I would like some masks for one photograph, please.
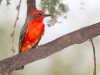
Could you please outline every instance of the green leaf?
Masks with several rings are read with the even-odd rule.
[[[64,4],[61,2],[63,0],[41,0],[41,6],[40,4],[41,9],[45,12],[47,12],[51,15],[51,19],[52,21],[55,20],[57,21],[58,18],[62,16],[64,16],[65,12],[66,14],[68,10],[69,12],[69,10],[68,6]],[[58,22],[55,22],[47,25],[52,26],[56,23]]]
[[[6,4],[7,6],[11,4],[10,1],[11,0],[6,0]]]

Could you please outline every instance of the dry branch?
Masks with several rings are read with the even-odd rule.
[[[0,62],[0,74],[4,74],[2,75],[6,74],[4,73],[9,74],[16,69],[22,66],[37,60],[45,58],[59,51],[60,51],[66,47],[67,47],[74,44],[79,44],[87,40],[97,36],[100,35],[100,23],[96,23],[98,24],[93,24],[93,25],[82,28],[78,30],[65,35],[53,41],[38,47],[33,49],[30,49],[29,51],[15,55],[15,56],[5,59],[1,61]]]
[[[19,2],[19,4],[16,8],[18,11],[14,25],[13,30],[10,36],[11,36],[12,42],[12,47],[11,52],[13,56],[15,52],[14,45],[14,35],[17,22],[19,18],[18,16],[19,16],[20,7],[21,3],[21,0]]]
[[[94,68],[93,75],[96,75],[96,53],[94,44],[92,39],[90,39],[93,49],[93,54],[94,64]]]

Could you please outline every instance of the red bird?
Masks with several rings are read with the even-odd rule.
[[[43,21],[44,17],[50,16],[51,15],[46,15],[43,11],[39,10],[32,10],[29,14],[24,25],[21,30],[19,40],[19,53],[28,51],[30,49],[33,47],[37,47],[36,46],[41,38],[44,32],[44,25]],[[19,68],[16,70],[20,69],[23,69],[25,67],[23,66]]]

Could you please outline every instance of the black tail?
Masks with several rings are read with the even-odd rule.
[[[24,68],[24,66],[22,66],[17,69],[15,70],[23,70]]]

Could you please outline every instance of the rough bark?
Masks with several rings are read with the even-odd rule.
[[[67,47],[74,44],[79,44],[87,40],[97,36],[100,35],[100,22],[95,24],[94,24],[90,26],[85,27],[70,33],[58,38],[57,39],[52,41],[52,42],[47,43],[43,45],[33,49],[30,49],[29,51],[15,55],[16,56],[10,57],[8,58],[0,61],[0,74],[4,74],[3,75],[7,74],[11,74],[11,72],[20,67],[27,64],[35,61],[41,59],[45,58],[57,52],[62,50]]]

